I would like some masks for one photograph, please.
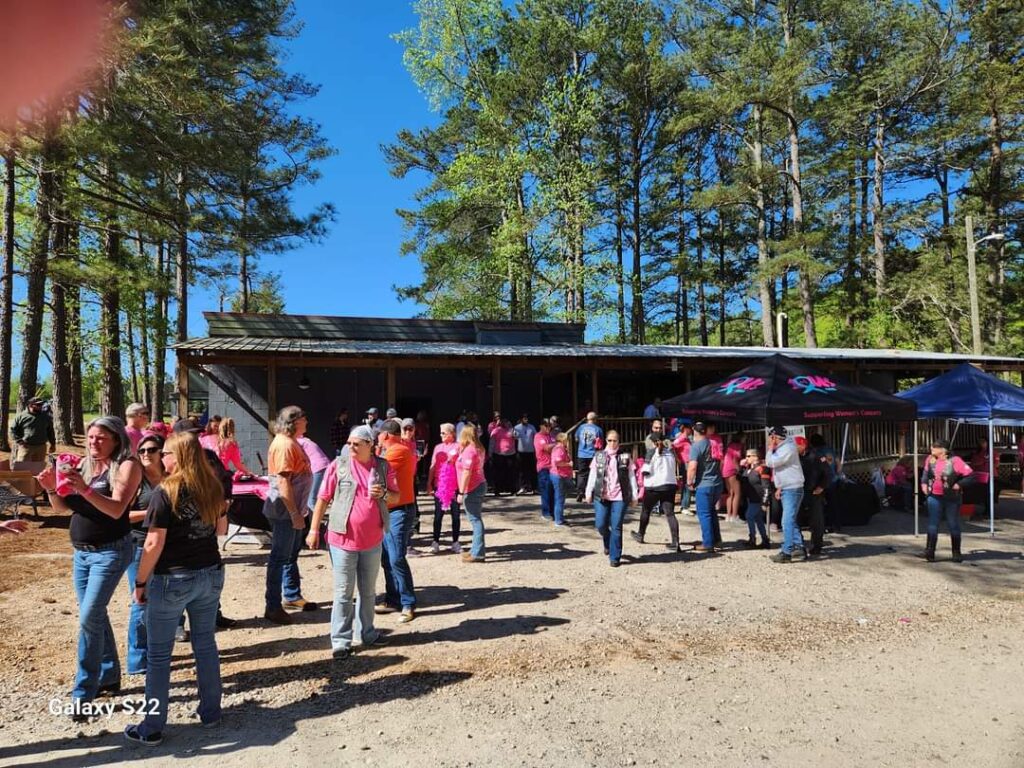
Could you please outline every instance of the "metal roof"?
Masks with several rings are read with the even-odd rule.
[[[708,347],[664,345],[553,344],[539,345],[508,345],[440,342],[388,341],[355,341],[330,339],[247,337],[218,336],[190,339],[172,346],[181,352],[273,355],[304,356],[462,357],[573,358],[624,358],[669,359],[675,358],[756,359],[778,351],[797,359],[818,360],[851,360],[885,362],[953,363],[974,362],[995,365],[1024,366],[1024,359],[1011,357],[981,356],[906,350],[825,348]]]

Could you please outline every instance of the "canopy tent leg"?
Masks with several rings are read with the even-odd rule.
[[[837,476],[842,469],[845,463],[845,455],[848,439],[849,424],[847,421],[844,425],[842,444],[839,465],[836,469]]]
[[[951,437],[949,437],[950,449],[950,453],[952,456],[952,447],[955,441],[959,428],[961,424],[961,420],[955,420],[955,426]],[[949,421],[947,418],[947,437],[949,434]]]
[[[914,533],[915,537],[919,535],[919,510],[920,490],[919,469],[918,446],[918,423],[916,419],[914,422],[913,449],[914,456],[913,460],[914,472]]]
[[[995,447],[993,437],[993,421],[990,416],[988,426],[989,469],[989,503],[990,525],[990,536],[994,537],[994,522],[995,490],[996,478],[994,470],[994,455]]]

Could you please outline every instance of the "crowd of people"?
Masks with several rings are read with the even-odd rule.
[[[839,474],[835,456],[820,435],[792,436],[780,425],[768,430],[765,452],[736,434],[724,440],[712,423],[662,419],[654,402],[649,432],[638,449],[623,445],[616,429],[605,431],[591,411],[575,427],[575,446],[554,416],[534,425],[525,413],[515,424],[496,411],[486,426],[470,411],[432,433],[425,413],[403,420],[394,409],[368,409],[362,423],[352,424],[343,410],[330,428],[332,459],[308,435],[308,417],[302,408],[288,405],[277,414],[267,455],[265,515],[269,529],[264,618],[276,624],[292,623],[292,611],[317,611],[321,606],[303,597],[299,561],[300,549],[325,550],[333,570],[333,595],[329,635],[333,658],[346,659],[357,646],[383,646],[387,636],[374,625],[378,614],[396,613],[399,624],[416,619],[417,595],[411,558],[420,553],[411,545],[419,524],[421,491],[433,500],[431,552],[440,555],[446,518],[452,552],[468,565],[487,562],[483,508],[487,494],[537,494],[541,517],[557,527],[567,524],[566,501],[573,498],[593,506],[595,525],[611,567],[621,566],[626,509],[639,505],[639,519],[630,539],[643,546],[655,513],[665,518],[672,553],[684,550],[677,513],[695,514],[701,530],[694,553],[710,555],[723,547],[722,523],[747,522],[746,547],[770,549],[770,531],[781,527],[782,541],[771,561],[788,564],[821,553]],[[221,687],[215,630],[234,625],[219,609],[226,576],[216,537],[225,533],[234,480],[250,478],[230,418],[180,419],[172,427],[151,421],[144,405],[131,404],[122,419],[105,415],[88,424],[84,459],[63,454],[37,476],[54,510],[70,515],[74,586],[80,610],[73,718],[90,720],[94,699],[120,690],[122,671],[107,607],[124,575],[132,598],[127,630],[126,674],[145,675],[146,700],[155,702],[142,720],[125,728],[125,739],[145,746],[161,743],[166,722],[171,653],[175,642],[191,640],[199,692],[198,718],[203,726],[215,726],[221,718]],[[925,558],[934,560],[940,522],[947,521],[954,561],[960,562],[959,493],[989,467],[986,444],[967,462],[951,455],[948,444],[938,440],[922,468],[919,489],[909,488],[908,464],[901,460],[889,477],[901,496],[924,495],[929,517]],[[31,449],[41,431],[31,424],[19,434]],[[462,549],[462,512],[472,528],[469,552]],[[0,524],[0,533],[21,534],[23,521]],[[801,534],[801,514],[812,532],[809,547]]]

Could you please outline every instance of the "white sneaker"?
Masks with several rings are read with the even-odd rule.
[[[440,553],[440,545],[438,541],[433,541],[431,547],[432,553],[436,555]]]
[[[451,546],[452,553],[458,554],[462,552],[461,544],[458,542],[453,542]]]

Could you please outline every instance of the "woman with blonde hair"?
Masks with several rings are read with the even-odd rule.
[[[551,453],[551,461],[550,476],[553,492],[554,503],[552,512],[555,526],[564,526],[564,511],[567,489],[571,482],[573,474],[573,464],[569,444],[569,437],[567,432],[559,432],[555,437],[555,443]]]
[[[146,520],[147,534],[135,584],[135,602],[146,605],[147,667],[145,693],[146,715],[141,723],[125,727],[126,740],[151,747],[160,743],[168,716],[170,664],[177,626],[184,611],[188,611],[199,698],[198,716],[206,728],[220,722],[222,689],[218,651],[215,636],[216,615],[225,578],[216,536],[226,531],[222,485],[212,470],[195,435],[183,432],[172,435],[160,451],[163,465],[168,474],[151,496]]]
[[[485,561],[485,530],[482,518],[482,507],[487,488],[483,470],[485,452],[480,440],[475,426],[470,424],[463,427],[458,440],[460,450],[457,462],[458,502],[465,510],[472,528],[471,552],[462,554],[462,561],[469,563],[481,563]]]

